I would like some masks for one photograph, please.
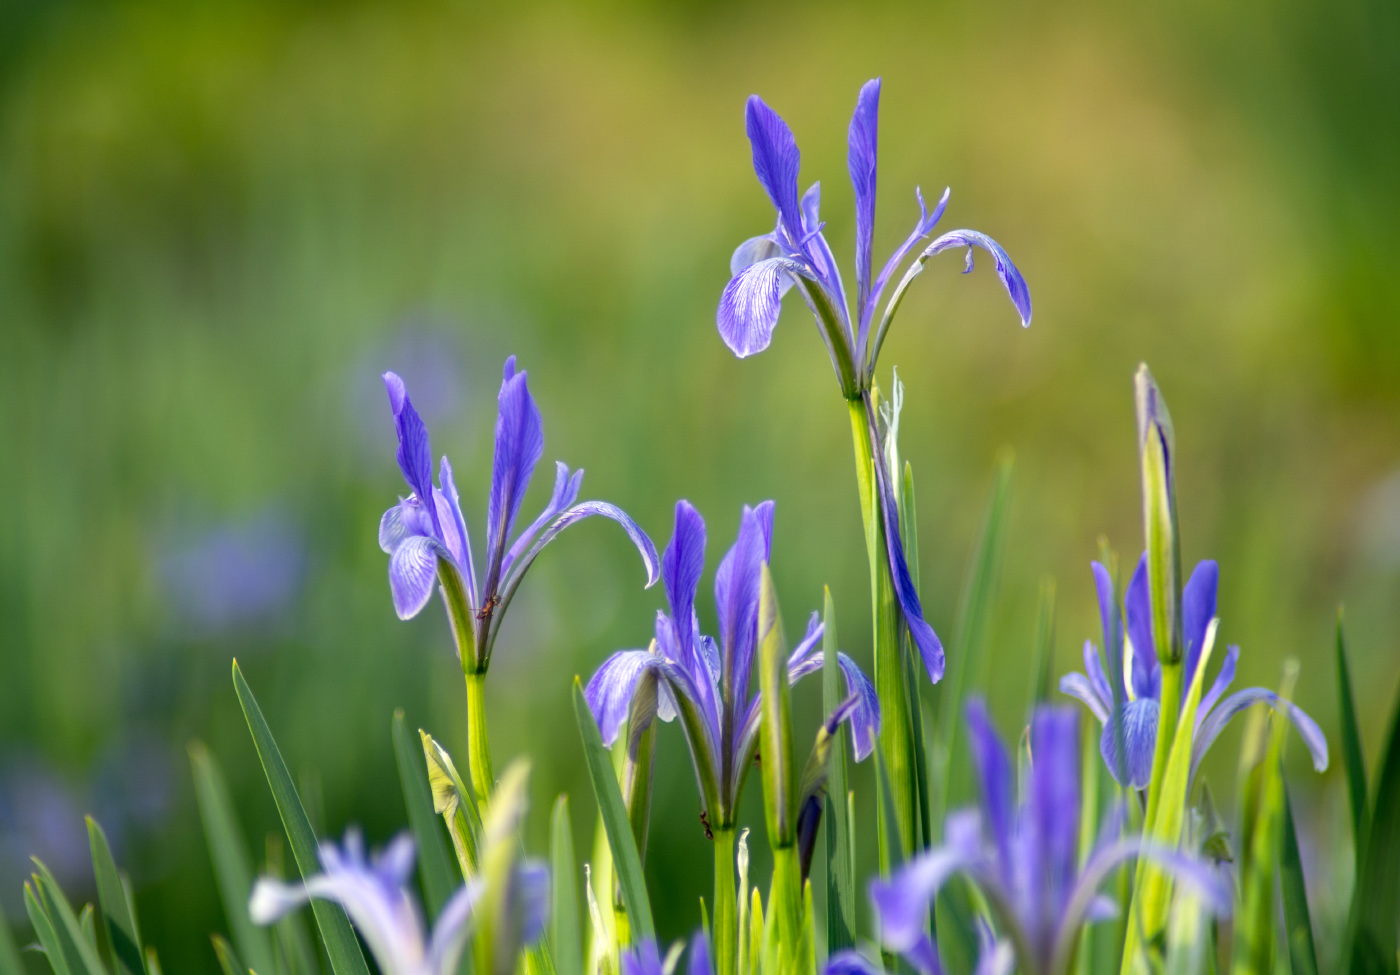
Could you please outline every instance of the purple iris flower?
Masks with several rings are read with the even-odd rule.
[[[536,464],[543,453],[542,420],[528,389],[526,372],[517,372],[514,356],[506,360],[499,396],[491,490],[488,500],[485,560],[479,577],[448,458],[441,459],[437,486],[432,483],[432,457],[426,426],[413,406],[402,379],[393,372],[383,374],[399,440],[397,460],[412,493],[383,514],[379,530],[380,547],[390,555],[389,578],[396,612],[402,620],[415,616],[429,601],[435,580],[441,586],[463,666],[485,673],[504,613],[522,579],[541,550],[565,528],[591,515],[601,515],[619,522],[638,549],[648,573],[647,588],[659,579],[658,559],[652,542],[624,511],[603,501],[576,502],[583,474],[557,461],[555,487],[549,503],[534,521],[511,541],[517,515]]]
[[[1131,578],[1125,596],[1127,654],[1112,578],[1099,562],[1092,563],[1108,653],[1127,670],[1127,680],[1119,684],[1116,697],[1096,647],[1088,640],[1083,648],[1087,674],[1074,672],[1061,677],[1060,690],[1082,701],[1104,726],[1100,750],[1110,771],[1120,784],[1142,789],[1150,783],[1160,710],[1161,672],[1153,640],[1145,553]],[[1321,729],[1304,711],[1265,688],[1245,688],[1221,700],[1234,679],[1240,648],[1231,644],[1214,684],[1199,704],[1193,733],[1192,776],[1209,747],[1231,719],[1254,703],[1266,703],[1291,721],[1311,753],[1316,771],[1326,770],[1329,750]],[[1182,592],[1183,696],[1190,687],[1216,613],[1218,566],[1212,559],[1198,564]]]
[[[421,912],[409,889],[414,859],[414,843],[408,834],[400,834],[382,851],[366,859],[361,834],[348,830],[342,849],[324,842],[320,850],[323,871],[300,884],[287,884],[271,878],[260,878],[253,890],[248,911],[256,924],[270,924],[314,897],[340,903],[360,933],[384,975],[454,975],[470,931],[474,908],[483,890],[480,880],[463,885],[445,904],[426,940]],[[518,865],[522,928],[527,942],[539,938],[548,901],[548,872],[541,864],[526,862]]]
[[[1035,710],[1030,722],[1031,773],[1018,806],[1013,797],[1015,777],[1010,756],[992,726],[983,702],[973,699],[967,707],[970,747],[980,782],[980,808],[952,813],[945,824],[945,843],[912,859],[890,878],[873,880],[869,889],[883,946],[902,955],[923,975],[940,975],[942,967],[926,922],[937,891],[956,873],[966,874],[985,895],[1001,935],[1010,943],[1019,971],[1031,975],[1062,975],[1068,968],[1082,924],[1113,916],[1118,908],[1098,890],[1124,860],[1148,856],[1198,891],[1211,908],[1222,913],[1230,908],[1230,888],[1206,863],[1136,838],[1120,838],[1121,816],[1113,816],[1081,867],[1079,844],[1080,802],[1079,740],[1076,713],[1067,707],[1041,706]]]
[[[755,172],[778,213],[774,231],[741,243],[731,258],[732,279],[723,291],[716,319],[723,340],[739,358],[767,349],[779,316],[781,298],[795,286],[816,316],[844,394],[850,400],[870,388],[880,347],[906,290],[931,256],[951,248],[967,248],[966,271],[972,271],[972,247],[982,247],[993,256],[997,271],[1024,325],[1029,325],[1032,312],[1029,291],[1023,278],[1000,244],[978,231],[956,230],[941,235],[922,249],[906,271],[878,319],[875,315],[889,280],[942,217],[950,194],[946,189],[931,214],[918,188],[915,192],[921,214],[906,240],[895,250],[878,274],[873,273],[872,259],[877,167],[878,115],[881,81],[877,78],[863,85],[849,129],[848,164],[856,201],[855,293],[852,305],[832,251],[822,233],[819,182],[798,197],[800,151],[785,121],[756,95],[749,97],[745,118]]]
[[[662,557],[662,572],[671,613],[658,612],[652,641],[648,649],[619,651],[607,659],[590,680],[584,693],[606,744],[612,744],[645,682],[655,686],[656,717],[668,721],[679,715],[689,745],[709,823],[720,830],[734,827],[741,791],[757,750],[761,717],[759,692],[749,690],[758,635],[758,611],[761,571],[770,558],[774,504],[769,500],[754,508],[744,507],[737,541],[722,560],[715,574],[715,598],[720,629],[719,642],[700,633],[694,602],[704,565],[706,530],[701,514],[685,500],[676,505],[675,532]],[[879,706],[873,685],[849,656],[838,655],[848,694],[857,698],[847,715],[856,762],[868,756],[879,725]],[[819,647],[825,630],[818,613],[813,613],[804,636],[787,661],[789,683],[821,670],[825,656]]]
[[[665,975],[666,969],[655,941],[646,940],[640,943],[630,950],[623,952],[620,958],[620,967],[622,975]],[[689,975],[713,975],[713,971],[708,942],[703,931],[697,931],[691,941],[689,962],[686,970]]]

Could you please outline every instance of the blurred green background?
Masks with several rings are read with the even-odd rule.
[[[0,906],[15,918],[28,854],[39,853],[83,897],[83,812],[99,814],[136,881],[144,931],[172,972],[213,968],[207,932],[224,928],[189,784],[186,742],[203,738],[226,767],[254,842],[277,823],[229,682],[229,658],[239,657],[293,768],[302,771],[331,834],[354,822],[380,842],[405,823],[388,733],[392,708],[461,748],[463,692],[439,603],[408,624],[394,618],[374,529],[402,486],[379,372],[400,370],[457,473],[470,523],[481,524],[500,361],[518,353],[546,421],[546,455],[589,470],[583,494],[620,503],[664,546],[675,498],[689,497],[710,520],[709,572],[733,535],[742,502],[778,500],[774,564],[790,632],[832,585],[843,646],[868,663],[868,591],[845,410],[805,308],[791,301],[770,351],[740,363],[722,346],[712,322],[733,246],[772,225],[743,137],[742,100],[758,91],[792,124],[804,152],[802,180],[823,179],[828,236],[844,261],[853,237],[844,133],[860,82],[884,75],[877,260],[908,230],[914,188],[954,190],[944,227],[975,226],[1004,243],[1032,286],[1035,325],[1022,332],[987,262],[967,278],[956,255],[939,260],[912,291],[881,360],[909,385],[901,446],[918,474],[923,598],[946,641],[1000,447],[1017,453],[1007,551],[989,652],[972,664],[1008,734],[1022,721],[1039,579],[1059,579],[1058,673],[1078,666],[1081,642],[1098,634],[1088,567],[1103,533],[1131,566],[1141,543],[1130,374],[1149,361],[1176,417],[1185,560],[1220,559],[1222,639],[1242,644],[1241,682],[1276,684],[1285,655],[1303,661],[1298,699],[1333,738],[1334,768],[1321,777],[1291,755],[1320,927],[1334,926],[1351,879],[1330,651],[1336,605],[1346,602],[1365,743],[1373,762],[1400,672],[1400,477],[1400,9],[1390,3],[983,4],[401,3],[115,0],[0,5]],[[536,764],[530,842],[540,850],[551,796],[571,791],[580,850],[592,833],[567,683],[618,648],[644,645],[660,603],[621,532],[599,520],[569,531],[534,567],[499,642],[490,681],[495,760],[530,751]],[[663,729],[649,869],[663,935],[687,932],[711,865],[680,733]],[[1233,805],[1235,728],[1207,764],[1218,795]],[[544,465],[523,513],[532,518],[553,480]],[[798,694],[809,723],[818,693]]]

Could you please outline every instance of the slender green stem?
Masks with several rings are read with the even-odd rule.
[[[712,938],[717,975],[736,975],[738,939],[734,849],[735,845],[735,832],[732,827],[713,830],[714,864],[714,913],[712,921]]]
[[[911,850],[917,814],[912,743],[909,737],[910,719],[908,699],[900,657],[899,618],[886,551],[886,539],[874,464],[883,462],[871,438],[870,401],[862,398],[848,400],[871,578],[874,643],[874,678],[882,714],[880,745],[895,805],[894,820],[899,835],[897,841],[885,835],[883,816],[877,819],[879,863],[882,874],[891,867],[895,849]]]
[[[789,960],[797,958],[802,938],[802,885],[798,855],[795,845],[773,848],[774,865],[769,901],[769,915],[777,930],[777,940],[780,958]]]
[[[486,676],[485,672],[468,672],[465,676],[467,696],[468,742],[469,769],[472,788],[476,795],[478,803],[484,807],[492,792],[494,783],[486,721],[484,688]]]
[[[1149,831],[1154,829],[1160,798],[1161,786],[1171,746],[1176,734],[1181,702],[1184,674],[1183,664],[1179,662],[1161,664],[1161,693],[1158,732],[1156,740],[1146,816],[1146,826]]]

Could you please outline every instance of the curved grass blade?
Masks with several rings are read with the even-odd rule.
[[[601,817],[613,856],[615,873],[622,892],[634,941],[638,943],[655,939],[655,930],[640,859],[609,752],[603,745],[600,732],[584,697],[581,683],[576,676],[574,683],[573,702],[587,765]]]
[[[96,927],[98,951],[106,955],[115,975],[144,975],[144,968],[133,906],[128,899],[125,884],[112,856],[105,833],[95,819],[90,816],[86,818],[99,903],[103,923]]]
[[[568,797],[562,793],[556,800],[551,817],[552,908],[550,917],[552,946],[558,975],[582,975],[582,965],[577,875],[576,871]]]
[[[1356,876],[1361,877],[1361,849],[1370,816],[1367,778],[1353,693],[1343,625],[1342,612],[1339,608],[1336,629],[1336,656],[1341,739],[1353,825],[1353,837],[1356,860]]]
[[[1279,864],[1286,936],[1292,975],[1317,975],[1318,971],[1310,914],[1294,818],[1291,809],[1291,798],[1284,780],[1283,785],[1282,833]]]
[[[36,884],[70,970],[75,975],[110,975],[103,965],[96,946],[85,934],[81,924],[49,869],[38,858],[33,859],[38,872],[35,876]]]
[[[216,933],[210,936],[223,975],[248,975],[250,970],[244,967],[239,960],[231,944],[223,936]]]
[[[1380,768],[1370,821],[1362,842],[1361,866],[1353,898],[1349,923],[1349,971],[1354,975],[1394,975],[1397,971],[1397,942],[1400,938],[1400,874],[1395,865],[1400,862],[1400,696],[1397,696]]]
[[[844,723],[837,728],[830,759],[828,795],[825,802],[827,872],[827,946],[829,955],[845,947],[854,947],[855,913],[854,865],[849,855],[849,821],[846,815],[847,778],[846,741],[850,734]],[[838,648],[834,604],[828,587],[824,590],[823,681],[823,711],[829,715],[841,702],[837,653]],[[747,894],[741,893],[741,910],[747,911]]]
[[[415,747],[407,729],[403,709],[397,709],[392,720],[392,737],[402,790],[417,849],[417,862],[429,916],[436,917],[460,881],[454,871],[434,808],[428,778],[419,747]]]
[[[220,768],[203,743],[195,741],[188,746],[198,806],[214,871],[230,933],[241,957],[247,959],[256,972],[276,971],[271,939],[268,932],[253,923],[247,909],[252,886],[253,869],[240,824]]]
[[[25,906],[37,939],[55,975],[71,975],[69,963],[48,911],[36,890],[38,883],[37,876],[24,884],[24,896]]]
[[[0,912],[0,975],[26,975],[27,970],[19,954],[13,938],[13,934],[2,912]]]
[[[319,872],[320,863],[315,836],[297,793],[290,774],[254,696],[235,659],[232,668],[234,685],[282,821],[301,876],[306,878]],[[311,905],[335,975],[368,975],[368,968],[356,937],[344,910],[332,902],[314,898]]]

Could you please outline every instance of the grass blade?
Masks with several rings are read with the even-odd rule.
[[[1282,837],[1279,858],[1279,863],[1285,926],[1285,933],[1291,964],[1292,975],[1317,975],[1318,971],[1309,909],[1296,829],[1286,782],[1283,782],[1283,804]]]
[[[247,959],[253,969],[259,973],[276,971],[271,939],[267,931],[252,922],[247,909],[253,881],[252,861],[245,843],[244,835],[220,768],[203,743],[194,740],[189,746],[197,802],[215,875],[231,936],[241,958]]]
[[[125,886],[111,853],[105,833],[95,819],[90,816],[86,819],[99,903],[104,921],[97,929],[99,949],[105,943],[116,975],[144,975],[144,967],[133,907],[127,898]]]
[[[849,856],[849,822],[847,818],[847,784],[846,743],[850,733],[843,722],[837,729],[830,759],[828,794],[825,806],[827,870],[827,945],[829,954],[854,945],[855,918],[854,865]],[[837,653],[838,645],[834,604],[828,587],[824,590],[823,681],[823,711],[829,715],[841,702]],[[741,908],[747,910],[747,892],[741,892]]]
[[[1349,918],[1349,971],[1354,975],[1394,975],[1397,971],[1397,942],[1400,937],[1400,871],[1395,867],[1400,861],[1400,696],[1397,697],[1377,779],[1370,821],[1362,842],[1361,862]]]
[[[552,883],[551,938],[558,975],[582,975],[582,965],[577,876],[572,835],[572,828],[567,794],[561,794],[557,799],[551,815],[551,849]]]
[[[26,975],[27,970],[19,954],[13,938],[13,933],[2,911],[0,913],[0,975]]]
[[[232,669],[235,688],[288,838],[298,869],[304,879],[318,873],[320,866],[316,838],[298,796],[291,776],[253,694],[235,660]],[[368,969],[355,934],[343,909],[334,903],[314,898],[311,905],[335,975],[368,975]]]
[[[48,911],[36,890],[38,883],[37,878],[33,878],[24,884],[24,896],[25,906],[37,939],[55,975],[71,975],[69,964]]]
[[[109,975],[102,963],[95,944],[85,935],[81,923],[68,902],[52,873],[42,862],[35,858],[34,862],[38,871],[36,885],[67,961],[70,971],[76,974],[85,972],[89,975]]]
[[[1356,876],[1361,877],[1361,847],[1370,817],[1367,778],[1353,693],[1343,625],[1342,612],[1339,608],[1336,629],[1336,656],[1341,739],[1353,825],[1353,839],[1356,858]]]
[[[417,849],[417,861],[429,917],[436,917],[461,880],[454,870],[435,811],[420,747],[416,747],[408,731],[402,709],[397,709],[392,720],[392,737],[402,790]]]
[[[1038,610],[1038,620],[1033,655],[1032,680],[1029,696],[1030,709],[1049,700],[1051,696],[1055,650],[1056,616],[1056,579],[1052,576],[1047,576],[1041,581]]]
[[[223,975],[248,975],[249,969],[243,967],[230,943],[222,935],[212,934],[211,939]]]
[[[951,784],[967,669],[970,658],[982,658],[986,646],[988,626],[995,597],[1004,542],[1014,455],[1008,448],[1000,454],[978,544],[964,580],[953,647],[939,703],[938,776],[939,787],[932,798],[934,805],[933,828],[940,830]]]
[[[634,941],[655,940],[655,930],[640,859],[609,752],[603,745],[600,732],[584,697],[581,682],[576,678],[574,683],[573,702],[587,766],[602,820],[612,853],[615,873],[622,892]]]

